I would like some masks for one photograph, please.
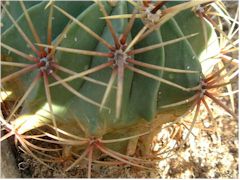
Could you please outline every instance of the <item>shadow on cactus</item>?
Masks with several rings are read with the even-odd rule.
[[[14,134],[17,147],[51,169],[51,162],[56,162],[68,165],[61,171],[69,171],[83,161],[88,160],[88,177],[91,177],[91,171],[92,163],[99,163],[105,165],[127,164],[141,168],[151,168],[156,161],[150,158],[152,141],[153,137],[161,130],[163,125],[168,123],[175,124],[187,113],[195,109],[195,114],[190,126],[188,135],[182,144],[186,141],[198,117],[200,105],[203,104],[212,118],[212,114],[205,99],[209,98],[234,117],[238,118],[229,108],[216,98],[217,94],[216,89],[227,85],[229,91],[233,90],[230,85],[237,69],[234,60],[228,58],[227,53],[236,48],[237,42],[230,42],[230,46],[221,49],[214,27],[221,33],[223,38],[231,39],[232,31],[229,35],[223,34],[221,28],[216,28],[216,23],[208,17],[212,12],[204,10],[212,6],[222,7],[219,1],[207,0],[203,1],[177,2],[136,2],[132,1],[106,2],[99,1],[93,2],[43,2],[33,3],[20,1],[2,5],[4,13],[2,20],[3,25],[1,49],[2,81],[2,94],[10,92],[3,105],[14,101],[13,105],[4,110],[4,119],[0,119],[6,134],[1,138],[1,142]],[[112,162],[100,161],[102,154],[108,155],[117,161]],[[213,67],[220,60],[222,64],[220,69],[213,73]],[[39,142],[47,143],[49,147],[42,147]],[[225,69],[235,66],[230,73]],[[136,153],[138,146],[142,151]],[[236,19],[227,19],[235,23]]]

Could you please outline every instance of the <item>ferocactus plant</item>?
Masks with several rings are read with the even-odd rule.
[[[87,158],[88,162],[88,177],[90,177],[92,163],[104,154],[108,155],[122,163],[144,168],[149,168],[151,163],[147,158],[141,159],[133,156],[138,146],[142,149],[139,156],[146,157],[150,153],[152,139],[165,123],[175,122],[190,110],[197,109],[189,133],[196,120],[202,102],[210,113],[205,97],[208,97],[236,118],[234,113],[216,98],[214,89],[229,84],[224,77],[219,76],[226,67],[212,74],[212,61],[211,66],[207,66],[211,59],[218,57],[221,51],[216,31],[223,33],[209,17],[209,9],[212,5],[222,7],[221,2],[212,0],[181,2],[157,1],[128,1],[53,1],[47,2],[15,1],[2,4],[2,32],[1,37],[2,93],[8,93],[8,97],[4,102],[14,102],[9,111],[1,121],[3,127],[7,133],[0,139],[3,140],[14,135],[21,149],[43,164],[51,168],[48,162],[56,162],[63,163],[69,158],[74,159],[73,163],[64,170],[68,171]],[[40,146],[37,142],[44,142],[49,144],[49,148]],[[58,152],[62,157],[50,156],[51,152]],[[57,144],[58,148],[52,148],[50,144]],[[204,64],[206,58],[208,63]]]

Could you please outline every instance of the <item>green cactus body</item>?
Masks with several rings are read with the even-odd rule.
[[[121,112],[120,117],[116,118],[115,106],[116,100],[116,89],[112,88],[105,105],[110,109],[105,108],[99,112],[99,105],[89,102],[78,97],[72,93],[60,84],[50,88],[53,110],[59,128],[67,131],[79,136],[84,136],[84,133],[75,125],[77,120],[84,128],[88,137],[94,136],[109,139],[120,137],[124,137],[141,132],[148,131],[149,124],[156,126],[173,121],[178,117],[185,113],[194,102],[190,102],[176,107],[168,108],[160,108],[163,106],[190,98],[197,92],[194,91],[188,92],[133,72],[126,68],[123,75],[124,83]],[[200,54],[205,48],[203,33],[200,19],[190,10],[185,10],[167,22],[155,31],[135,45],[134,49],[141,48],[196,33],[199,33],[196,36],[159,48],[132,56],[137,61],[175,69],[199,71],[199,73],[191,74],[185,73],[183,74],[153,70],[143,67],[135,66],[139,69],[187,88],[191,88],[200,84],[201,78],[201,66],[199,60]],[[102,38],[113,46],[114,42],[105,20],[99,18],[103,16],[97,4],[92,4],[88,2],[56,2],[56,5],[75,17]],[[27,98],[24,104],[20,116],[31,115],[38,115],[39,119],[29,119],[29,121],[40,121],[39,126],[47,123],[51,123],[48,104],[45,93],[44,82],[40,79],[34,89]],[[74,22],[71,23],[65,37],[59,46],[64,47],[91,51],[95,51],[109,53],[109,50],[99,41]],[[110,57],[104,57],[90,56],[70,53],[56,50],[55,58],[56,63],[77,73],[100,65],[109,62]],[[100,104],[106,90],[106,86],[96,84],[79,78],[67,83],[78,92],[90,99]],[[47,42],[46,35],[48,10],[44,10],[46,3],[42,2],[29,8],[28,11],[43,43]],[[38,69],[26,75],[15,79],[9,83],[3,84],[5,88],[13,92],[13,97],[19,97],[23,95],[33,78],[40,70]],[[23,52],[29,54],[29,48],[24,45],[25,43],[21,37],[15,36],[18,32],[15,27],[11,26],[2,35],[2,42]],[[54,9],[53,38],[56,38],[53,43],[57,41],[69,19],[59,12]],[[127,1],[121,1],[114,7],[110,6],[107,2],[102,2],[106,10],[109,15],[126,14],[132,14],[132,9]],[[107,84],[110,78],[114,67],[109,67],[88,76],[89,77]],[[127,19],[112,20],[113,27],[118,37],[123,33],[128,23]],[[13,53],[8,54],[8,50],[2,48],[2,57],[3,61],[12,61],[24,63],[29,63]],[[131,32],[127,40],[127,45],[131,42],[144,25],[139,18],[134,24]],[[26,20],[22,14],[17,21],[29,38],[34,42],[33,37],[29,29]],[[208,38],[217,38],[212,27],[208,23],[204,22],[207,28]],[[17,68],[4,67],[2,76],[13,73]],[[63,79],[70,75],[56,70],[56,74]],[[49,74],[49,83],[56,82]],[[155,116],[163,117],[156,121]],[[117,79],[113,85],[117,86]],[[126,141],[122,145],[125,149]],[[29,128],[22,131],[30,130]]]
[[[37,31],[40,37],[41,41],[45,43],[47,40],[47,31],[48,17],[49,11],[44,10],[47,3],[43,2],[37,4],[29,9],[28,12]],[[24,53],[29,54],[33,54],[30,48],[26,43],[21,36],[15,36],[19,33],[15,27],[11,26],[10,28],[5,31],[2,31],[2,42]],[[7,88],[6,89],[14,91],[13,96],[16,96],[13,98],[18,98],[23,95],[30,83],[32,79],[32,74],[21,78],[17,78],[15,79],[7,85],[3,85]],[[55,38],[60,34],[68,22],[68,20],[65,16],[58,12],[54,12],[53,27],[52,37]],[[74,16],[78,15],[78,10],[82,11],[92,3],[88,2],[83,3],[79,2],[70,2],[72,3],[64,2],[58,2],[59,6],[66,9],[72,10],[71,13]],[[30,63],[21,57],[3,48],[2,49],[2,60],[13,62]],[[26,20],[23,13],[18,19],[18,24],[29,38],[34,43],[34,38],[29,28]],[[9,67],[6,69],[2,67],[2,77],[17,70],[16,67]],[[10,2],[9,6],[10,10],[17,6],[21,9],[19,2],[15,1],[16,2]],[[7,14],[2,21],[9,21]],[[29,6],[34,5],[30,2],[26,3],[26,7],[28,4]],[[61,21],[55,21],[55,17],[57,19],[61,19]],[[8,22],[6,26],[8,26]],[[15,90],[18,89],[18,91]]]
[[[203,59],[205,58],[201,55],[206,47],[204,40],[203,28],[201,24],[200,18],[195,15],[193,11],[187,10],[180,13],[176,16],[164,24],[161,29],[163,37],[163,41],[168,41],[166,40],[172,39],[197,32],[200,32],[196,37],[187,39],[172,45],[165,47],[166,57],[167,60],[165,66],[168,67],[174,67],[176,66],[180,69],[185,69],[198,70],[202,72],[202,68],[200,63],[202,58]],[[165,113],[170,111],[172,114],[174,111],[176,116],[182,115],[188,109],[189,109],[192,103],[188,103],[185,105],[179,106],[173,108],[169,108],[161,109],[161,105],[162,106],[184,100],[193,96],[196,92],[191,93],[182,91],[178,89],[163,84],[160,90],[161,92],[158,105],[160,108],[160,112],[164,114]],[[172,73],[168,73],[166,72],[163,76],[164,78],[176,83],[190,87],[196,86],[200,81],[202,77],[196,74],[178,74],[177,76]],[[208,41],[208,45],[212,43],[215,47],[219,47],[217,40],[217,36],[213,30],[211,25],[206,21],[202,23],[204,23],[207,31]],[[167,5],[172,6],[177,4],[177,2],[172,2]],[[212,51],[218,52],[218,49],[213,48]]]
[[[19,2],[14,1],[16,2],[11,2],[11,3],[10,5],[8,1],[6,6],[9,12],[14,18],[14,19],[18,19],[21,15],[23,12],[23,11],[19,3]],[[3,20],[1,21],[4,26],[1,29],[2,34],[5,31],[11,26],[13,25],[11,20],[5,15],[5,17],[1,19]],[[27,9],[28,9],[35,5],[39,3],[39,1],[31,1],[27,3],[25,4],[27,5],[25,5]]]

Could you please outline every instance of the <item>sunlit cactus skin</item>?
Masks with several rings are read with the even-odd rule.
[[[21,110],[17,118],[7,119],[18,128],[19,133],[23,134],[35,128],[39,128],[47,124],[77,136],[87,138],[114,139],[126,137],[151,131],[153,127],[160,130],[162,125],[174,121],[200,102],[197,98],[202,92],[202,84],[204,77],[201,65],[201,61],[219,52],[219,46],[217,36],[211,23],[201,19],[191,8],[184,9],[144,38],[128,49],[128,45],[132,43],[146,24],[141,17],[136,18],[123,41],[123,36],[132,19],[122,18],[106,20],[101,17],[128,14],[133,14],[134,10],[133,5],[126,1],[118,1],[114,7],[108,1],[98,2],[58,2],[52,3],[46,8],[47,2],[39,2],[35,4],[24,2],[28,13],[40,39],[39,43],[32,33],[28,22],[19,2],[12,2],[6,7],[10,14],[14,6],[20,7],[14,17],[17,23],[35,47],[39,53],[34,53],[19,32],[15,25],[10,26],[11,22],[6,14],[1,21],[6,24],[2,32],[2,62],[24,63],[27,68],[31,64],[37,65],[33,69],[8,80],[8,76],[18,71],[20,67],[6,66],[2,67],[3,89],[12,92],[9,99],[18,100],[25,96],[24,100],[21,105]],[[118,152],[126,153],[130,140],[105,145]],[[163,46],[139,53],[137,51],[153,45],[167,42],[173,40],[177,41]],[[183,2],[169,2],[160,8],[165,9],[173,7]],[[60,81],[77,74],[86,73],[82,77],[67,81]],[[196,96],[194,100],[174,106],[170,105]],[[23,58],[19,52],[23,52],[32,62]],[[51,19],[51,28],[49,28],[49,13],[53,12]],[[57,136],[64,137],[60,132],[56,132]],[[19,51],[14,53],[9,46]],[[104,68],[94,69],[105,64]],[[85,73],[92,68],[93,72]],[[143,143],[147,146],[150,142]],[[208,52],[207,48],[211,47]],[[162,70],[157,69],[159,66]]]
[[[51,96],[54,114],[62,117],[56,122],[65,129],[71,128],[73,119],[72,115],[76,116],[78,121],[82,123],[87,130],[89,136],[95,135],[100,137],[114,130],[130,127],[135,124],[151,122],[154,118],[161,110],[161,105],[165,105],[183,100],[193,95],[195,92],[187,92],[138,74],[125,69],[124,76],[124,85],[121,110],[121,116],[116,118],[115,106],[116,96],[116,90],[112,89],[106,104],[111,109],[105,109],[100,112],[98,106],[89,103],[77,97],[61,85],[56,86],[51,88]],[[192,11],[188,10],[178,15],[164,25],[157,31],[153,33],[134,47],[136,49],[141,48],[162,42],[175,39],[187,35],[198,33],[196,36],[179,42],[130,57],[139,61],[160,66],[178,69],[199,71],[199,73],[193,74],[166,73],[159,71],[146,68],[139,68],[150,73],[186,87],[193,87],[199,84],[201,76],[201,66],[198,59],[200,53],[205,47],[200,19]],[[110,44],[114,46],[114,41],[104,20],[98,20],[103,16],[97,4],[89,5],[90,3],[75,2],[72,6],[60,2],[56,6],[60,7],[70,14],[74,14],[80,22],[84,24]],[[62,47],[102,52],[108,53],[110,51],[92,36],[73,22],[60,45]],[[104,63],[108,62],[110,58],[102,57],[97,57],[68,53],[57,50],[54,56],[57,64],[76,72],[80,72]],[[43,79],[40,79],[36,86],[28,96],[23,106],[22,115],[30,115],[38,112],[42,110],[49,111],[45,91]],[[42,2],[28,10],[30,16],[40,36],[41,42],[47,42],[47,35],[48,10],[44,10],[46,3]],[[69,83],[72,87],[85,96],[95,101],[100,103],[104,94],[106,87],[79,79],[77,79]],[[16,37],[12,34],[18,34],[16,27],[12,26],[2,36],[2,42],[19,50],[27,53],[30,48],[22,46],[25,42],[20,36]],[[105,1],[103,4],[108,14],[112,15],[127,14],[132,13],[133,9],[127,2],[119,2],[114,8]],[[52,39],[57,38],[61,33],[66,25],[68,18],[58,11],[54,11],[53,30]],[[18,87],[14,87],[14,92],[18,93],[23,88],[28,87],[39,70],[28,73],[20,79],[21,83]],[[88,77],[107,83],[111,75],[112,69],[111,67],[95,73]],[[127,25],[127,19],[112,20],[113,27],[118,37],[122,35]],[[19,18],[18,23],[33,43],[35,41],[29,29],[24,14]],[[137,20],[128,37],[127,44],[136,36],[138,32],[143,26],[142,20]],[[12,53],[8,55],[8,50],[2,48],[2,55],[11,58],[15,61],[25,63],[24,59]],[[170,116],[175,115],[175,118],[181,115],[190,105],[176,108],[178,109],[184,108],[180,113],[174,109],[169,112]],[[189,18],[193,28],[184,27],[183,31],[177,24],[182,24],[181,26],[186,26],[180,21],[184,21]],[[56,72],[62,78],[66,78],[66,73]],[[207,24],[209,37],[212,32],[211,26]],[[44,113],[43,117],[51,119],[50,113]],[[11,69],[4,69],[8,75]],[[53,78],[49,77],[49,82],[54,82]],[[43,16],[39,16],[40,13],[47,14]],[[170,118],[170,121],[175,120]]]

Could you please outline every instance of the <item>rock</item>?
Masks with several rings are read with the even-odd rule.
[[[1,163],[0,174],[1,174],[0,178],[20,178],[20,173],[18,169],[17,170],[16,160],[10,147],[10,146],[7,141],[3,141],[2,143],[1,141]]]

